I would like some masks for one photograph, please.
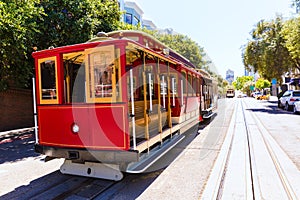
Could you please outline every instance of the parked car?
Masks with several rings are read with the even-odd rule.
[[[236,97],[238,98],[242,98],[243,97],[243,93],[239,91],[236,93]]]
[[[251,94],[251,97],[257,98],[256,99],[262,95],[261,92],[254,92]]]
[[[253,97],[255,97],[256,93],[259,93],[257,92],[252,92],[250,96]]]
[[[278,103],[278,107],[284,108],[286,110],[292,110],[293,107],[295,102],[300,100],[300,90],[287,90],[280,98]]]
[[[262,100],[268,100],[270,96],[269,94],[267,95],[263,95],[257,96],[257,98],[255,99]]]
[[[300,101],[296,101],[294,104],[293,112],[296,113],[294,114],[300,113]]]

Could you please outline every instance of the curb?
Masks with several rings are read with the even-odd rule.
[[[7,138],[5,137],[10,137],[15,135],[22,134],[28,132],[34,131],[34,127],[29,127],[31,128],[25,128],[13,130],[8,131],[0,132],[0,139]]]

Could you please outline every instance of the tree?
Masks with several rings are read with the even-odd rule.
[[[248,86],[251,85],[252,81],[253,83],[254,78],[251,76],[240,76],[242,77],[238,77],[235,79],[237,80],[232,83],[235,89],[238,90],[242,90],[243,92],[247,92]]]
[[[300,17],[296,17],[298,18],[293,18],[285,22],[285,23],[281,32],[282,35],[285,40],[285,44],[291,56],[292,66],[297,69],[300,70],[300,25]]]
[[[292,61],[291,56],[288,50],[285,45],[285,40],[281,33],[283,26],[282,18],[278,16],[275,20],[272,20],[268,22],[263,20],[260,21],[252,32],[252,40],[248,42],[244,50],[243,55],[243,61],[245,66],[249,69],[253,68],[255,72],[259,72],[260,75],[266,79],[270,79],[275,78],[281,81],[281,76],[285,73],[289,71],[291,66]]]
[[[18,1],[16,0],[6,0],[0,2],[0,75],[0,90],[5,90],[8,86],[8,81],[14,85],[19,86],[27,86],[28,80],[31,76],[33,66],[33,62],[31,57],[32,47],[33,47],[32,38],[39,32],[38,27],[37,21],[40,20],[43,15],[43,11],[40,7],[36,7],[37,0]]]
[[[39,23],[40,34],[36,38],[36,46],[40,49],[44,49],[53,46],[55,47],[85,42],[93,37],[92,36],[101,31],[106,32],[116,30],[119,24],[121,13],[116,0],[61,0],[43,0],[40,5],[44,10],[46,14]]]
[[[41,1],[37,0],[28,0],[24,1],[14,0],[5,0],[0,2],[0,90],[6,89],[8,85],[8,80],[14,80],[14,85],[21,87],[28,86],[29,80],[32,76],[33,68],[34,64],[31,55],[34,46],[40,50],[45,49],[51,46],[55,47],[84,42],[88,40],[95,34],[100,31],[108,32],[117,29],[120,22],[121,13],[116,0],[53,0],[45,0]]]
[[[128,30],[137,30],[145,32],[151,35],[158,40],[163,43],[170,48],[186,58],[193,64],[197,67],[201,69],[203,69],[208,62],[203,59],[205,55],[204,49],[197,44],[197,43],[187,36],[182,34],[162,34],[157,31],[149,30],[146,29],[139,26],[135,26],[122,23],[119,25],[119,29]],[[210,70],[205,69],[208,71]]]
[[[255,87],[261,90],[265,88],[269,88],[271,85],[270,81],[266,80],[262,78],[260,78],[256,81],[255,86]]]
[[[203,59],[204,53],[205,55],[203,48],[200,47],[197,43],[187,36],[182,34],[177,34],[173,35],[169,34],[157,34],[156,37],[160,41],[186,58],[192,63],[196,66],[200,68],[203,68],[206,63]]]

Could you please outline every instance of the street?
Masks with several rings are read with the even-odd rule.
[[[190,140],[181,143],[174,148],[173,152],[160,159],[154,168],[159,170],[145,174],[128,176],[117,184],[112,185],[109,190],[92,198],[96,199],[151,199],[258,199],[300,199],[300,192],[298,188],[300,178],[300,152],[299,148],[300,136],[300,115],[277,108],[277,101],[256,100],[252,98],[235,98],[231,99],[220,99],[218,104],[217,115],[208,126],[200,127],[199,134],[197,128],[193,128],[187,135]],[[31,132],[17,137],[1,139],[0,148],[0,179],[1,183],[0,194],[2,199],[30,199],[51,187],[73,177],[60,174],[57,171],[62,163],[59,159],[44,163],[44,157],[33,152],[34,134]],[[181,152],[176,156],[170,156],[176,152]],[[80,180],[85,183],[88,179]],[[167,159],[169,155],[172,160]],[[162,166],[160,170],[158,166]]]

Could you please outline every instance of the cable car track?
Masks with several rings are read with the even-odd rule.
[[[223,150],[216,161],[210,177],[204,190],[201,197],[203,199],[288,199],[299,199],[299,193],[297,197],[296,181],[292,177],[289,166],[293,163],[285,164],[286,160],[284,153],[277,143],[273,139],[270,133],[256,114],[248,110],[249,104],[241,99],[236,101],[236,107],[235,112],[232,117],[231,126],[222,147]]]
[[[287,171],[283,165],[282,166],[283,162],[284,161],[279,158],[280,155],[276,155],[276,150],[278,153],[278,149],[282,150],[276,142],[271,140],[275,140],[272,137],[270,132],[259,117],[258,117],[252,112],[250,112],[251,116],[255,121],[255,123],[257,126],[264,145],[272,162],[277,174],[283,188],[282,193],[287,196],[287,199],[294,200],[299,199],[296,194],[293,187],[290,182],[288,177],[287,176]],[[256,185],[252,185],[254,186],[253,190],[256,194],[256,199],[260,199],[265,195],[263,194],[259,194],[262,196],[258,196],[259,192],[257,187],[259,186]],[[248,136],[251,137],[251,134],[250,136],[248,132]],[[280,185],[279,181],[277,184]],[[246,122],[246,117],[245,119],[245,124]],[[253,138],[252,141],[253,143]]]

